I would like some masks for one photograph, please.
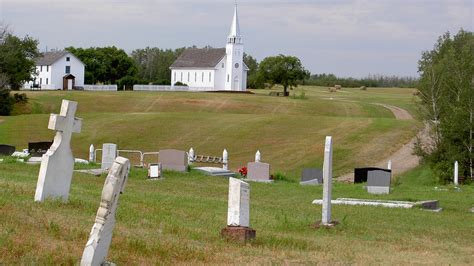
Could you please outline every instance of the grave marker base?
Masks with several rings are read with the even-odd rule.
[[[256,231],[253,229],[248,227],[234,226],[227,226],[221,230],[221,236],[229,241],[240,242],[245,243],[255,239],[256,237]]]
[[[332,228],[339,224],[339,222],[334,220],[335,221],[332,221],[328,224],[323,224],[321,220],[317,221],[313,226],[312,224],[312,228],[316,229],[323,228]]]

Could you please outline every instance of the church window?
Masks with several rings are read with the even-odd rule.
[[[239,63],[235,63],[235,68],[239,68]]]
[[[195,72],[195,82],[197,82],[197,72]]]
[[[229,78],[229,73],[227,76],[227,82],[229,82],[230,76]]]
[[[209,72],[209,82],[211,82],[211,78],[212,74],[213,73]]]
[[[204,72],[202,72],[202,82],[204,82]]]
[[[40,85],[42,85],[42,78],[40,78]]]
[[[222,68],[224,68],[225,64],[223,62],[222,64]]]
[[[65,66],[65,72],[66,74],[70,74],[70,71],[71,67],[69,66]]]
[[[47,77],[46,79],[46,85],[48,85],[48,83],[49,79]]]
[[[181,72],[180,75],[180,80],[182,83],[183,79],[183,72]]]
[[[46,66],[46,72],[49,72],[49,66],[50,65]]]
[[[43,66],[41,64],[40,68],[40,72],[42,72]]]
[[[176,72],[174,72],[174,82],[176,82]]]
[[[189,83],[190,79],[190,72],[186,73],[188,74],[187,76],[187,80]]]
[[[70,62],[68,61],[70,61],[70,57],[66,57],[66,61]]]

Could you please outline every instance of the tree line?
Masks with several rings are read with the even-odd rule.
[[[304,82],[308,85],[323,86],[333,86],[336,84],[340,85],[344,87],[389,87],[410,88],[414,88],[417,86],[418,78],[414,77],[400,77],[394,75],[390,76],[379,74],[372,74],[360,79],[348,77],[349,78],[339,77],[333,74],[317,74],[311,75],[309,79]]]
[[[461,30],[453,37],[449,32],[440,37],[432,50],[423,52],[419,64],[420,80],[418,86],[420,93],[420,110],[423,118],[430,129],[431,144],[418,141],[416,151],[436,171],[442,182],[447,182],[453,179],[454,161],[459,161],[460,175],[468,180],[474,181],[473,165],[474,107],[474,36],[472,32]]]

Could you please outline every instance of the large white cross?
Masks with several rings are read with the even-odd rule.
[[[43,155],[35,195],[35,201],[42,201],[48,198],[60,198],[64,201],[68,200],[74,165],[74,158],[71,149],[70,144],[72,133],[80,133],[82,124],[81,118],[75,118],[75,114],[77,107],[77,102],[63,100],[61,107],[60,114],[51,114],[48,126],[49,129],[56,131],[53,144],[47,152]]]
[[[48,129],[54,130],[62,133],[62,142],[69,143],[72,135],[72,133],[80,133],[82,125],[82,119],[75,117],[75,113],[77,108],[77,102],[68,101],[63,99],[61,107],[60,114],[51,114],[48,126]]]

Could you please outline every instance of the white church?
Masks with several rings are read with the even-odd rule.
[[[243,41],[240,30],[237,8],[236,5],[230,32],[227,38],[227,43],[225,48],[207,48],[199,49],[193,48],[185,50],[170,67],[171,71],[171,81],[173,85],[179,82],[187,85],[195,89],[206,91],[226,90],[229,91],[245,91],[247,84],[247,75],[248,67],[244,64],[243,59],[244,52]]]

